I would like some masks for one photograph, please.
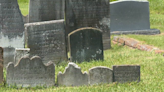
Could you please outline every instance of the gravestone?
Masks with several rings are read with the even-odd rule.
[[[113,66],[114,82],[124,83],[125,82],[131,82],[135,81],[139,82],[140,80],[140,66],[138,65],[121,65],[119,66]]]
[[[78,61],[79,62],[94,60],[103,60],[103,52],[102,35],[102,31],[98,29],[89,27],[85,27],[87,28],[81,28],[74,31],[69,34],[69,40],[68,38],[70,50],[71,60],[74,62]]]
[[[150,29],[149,10],[149,2],[147,1],[142,1],[126,0],[122,1],[122,0],[120,1],[115,1],[110,3],[110,9],[111,27],[111,32],[112,34],[116,33],[125,34],[129,33],[130,34],[143,34],[141,33],[148,34],[159,34],[160,32],[159,30],[155,29]]]
[[[48,21],[53,20],[64,19],[64,14],[65,4],[65,0],[30,0],[29,16],[29,21],[30,23],[33,22],[35,22]]]
[[[103,43],[104,49],[109,49],[110,47],[110,11],[109,0],[66,0],[66,8],[65,12],[66,26],[66,34],[68,34],[77,29],[85,27],[92,27],[100,29],[103,31]]]
[[[3,48],[0,47],[0,85],[3,81]]]
[[[23,19],[24,24],[25,23],[30,23],[27,21],[29,21],[28,17],[29,19],[29,15],[23,16],[25,15],[22,15]]]
[[[1,0],[0,3],[0,39],[1,47],[5,48],[4,49],[4,62],[5,60],[4,64],[6,65],[9,61],[13,61],[14,59],[14,53],[9,52],[12,51],[14,51],[14,48],[24,48],[24,25],[21,13],[19,9],[19,7],[17,1],[18,0]]]
[[[16,48],[15,50],[14,63],[16,65],[22,57],[27,56],[29,56],[30,52],[30,49],[28,48]]]
[[[63,74],[60,72],[58,73],[57,80],[59,86],[77,86],[88,85],[88,75],[85,71],[84,74],[81,72],[81,68],[77,65],[74,63],[70,62],[66,68]]]
[[[25,58],[25,57],[20,60],[16,66],[11,62],[8,64],[7,69],[7,74],[6,79],[8,86],[12,86],[15,85],[19,87],[27,87],[31,86],[29,87],[44,86],[54,86],[55,82],[55,67],[53,63],[51,62],[47,63],[47,65],[44,65],[41,59],[39,58],[41,57],[36,56],[30,59],[31,58]]]
[[[113,81],[113,71],[109,68],[100,66],[98,67],[94,67],[90,69],[89,70],[89,75],[90,85],[98,84],[103,83],[112,83]]]
[[[41,57],[44,63],[46,63],[51,60],[52,61],[56,64],[58,64],[62,62],[63,61],[67,61],[67,56],[65,42],[65,33],[64,24],[64,20],[56,20],[52,21],[40,22],[25,24],[25,29],[27,36],[26,35],[27,43],[27,47],[30,48],[30,56],[32,56],[36,55]]]

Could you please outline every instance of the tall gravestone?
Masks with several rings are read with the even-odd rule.
[[[113,72],[114,82],[124,83],[125,82],[131,82],[135,81],[139,82],[140,80],[140,66],[138,65],[122,65],[118,66],[113,66]]]
[[[133,0],[122,0],[118,1],[115,1],[110,3],[110,10],[111,26],[111,32],[114,33],[118,33],[128,34],[126,33],[135,34],[156,34],[160,33],[160,31],[156,29],[150,29],[149,11],[149,2],[147,1],[139,0],[141,1]]]
[[[3,48],[0,47],[0,85],[3,81]]]
[[[29,87],[44,86],[54,86],[55,84],[55,67],[53,63],[51,62],[47,63],[47,65],[44,65],[41,59],[39,59],[41,58],[36,56],[30,59],[31,58],[25,58],[25,57],[20,60],[16,66],[11,62],[8,64],[7,69],[7,73],[6,80],[8,85],[11,86],[15,85],[19,87],[27,87],[31,86]]]
[[[66,8],[65,12],[66,24],[66,34],[68,34],[77,29],[84,27],[94,27],[102,30],[103,32],[103,41],[104,49],[109,49],[110,47],[110,15],[109,11],[110,9],[109,4],[109,0],[66,0],[66,5],[65,3]]]
[[[15,48],[24,48],[24,25],[22,16],[20,11],[19,8],[17,1],[18,0],[1,0],[0,3],[0,44],[1,42],[0,46],[4,48],[4,62],[5,60],[4,64],[6,65],[9,61],[13,61],[14,59],[14,54]]]
[[[70,50],[71,59],[73,62],[77,62],[76,61],[80,62],[94,60],[103,60],[103,52],[102,35],[102,31],[98,29],[89,27],[85,27],[87,28],[81,28],[74,31],[69,34],[69,39],[68,37]]]
[[[67,56],[65,42],[65,33],[64,24],[64,20],[56,20],[54,21],[38,22],[34,23],[30,23],[25,25],[25,30],[27,35],[26,37],[27,41],[27,45],[29,49],[30,47],[30,56],[37,55],[41,57],[44,63],[46,63],[51,60],[52,61],[56,64],[61,63],[59,62],[65,61],[67,60]]]
[[[64,19],[64,14],[65,4],[65,0],[30,0],[30,4],[29,15],[29,20],[30,24],[32,22],[37,22],[46,21],[53,20]]]

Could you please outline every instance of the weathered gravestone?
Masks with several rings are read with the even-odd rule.
[[[16,65],[22,57],[27,56],[29,57],[30,51],[30,49],[28,48],[16,48],[15,50],[14,63]]]
[[[4,64],[6,65],[9,61],[13,61],[14,59],[14,48],[24,48],[24,25],[21,13],[19,9],[19,7],[17,1],[18,0],[1,0],[0,3],[0,44],[2,48],[3,46],[4,50],[4,62],[5,60]]]
[[[43,86],[54,86],[55,82],[55,67],[53,63],[51,62],[47,63],[47,65],[44,65],[41,59],[39,59],[41,58],[36,56],[30,59],[31,58],[22,58],[15,67],[14,64],[11,62],[9,63],[7,67],[7,78],[6,76],[7,83],[10,87],[11,86],[15,85],[19,87],[27,87],[32,86],[30,87]]]
[[[64,19],[64,14],[65,4],[65,0],[30,0],[30,4],[29,15],[29,20],[30,24],[32,22],[36,22],[47,21],[51,20]]]
[[[130,82],[135,81],[139,82],[140,80],[140,66],[138,65],[125,65],[123,66],[113,66],[113,72],[114,76],[113,74],[114,80],[114,82],[124,83],[125,82]]]
[[[126,0],[122,1],[123,0],[119,1],[115,1],[110,3],[110,15],[111,23],[110,28],[111,26],[111,32],[112,34],[120,32],[120,34],[128,34],[126,33],[133,34],[143,34],[141,33],[148,34],[159,34],[160,32],[159,30],[155,29],[150,29],[149,11],[149,2],[147,1],[134,1]]]
[[[110,13],[109,0],[66,0],[66,8],[65,12],[66,24],[66,34],[68,34],[77,29],[84,27],[92,27],[100,29],[103,31],[103,43],[104,49],[109,49],[110,47],[110,15],[109,17]]]
[[[36,55],[41,57],[44,63],[46,63],[51,60],[52,61],[56,64],[61,63],[59,62],[65,61],[67,60],[67,56],[65,42],[65,33],[64,24],[64,20],[57,20],[53,21],[39,22],[34,23],[30,23],[25,25],[25,30],[27,34],[27,44],[29,49],[30,47],[30,56],[32,56]]]
[[[71,59],[73,62],[77,62],[76,61],[80,62],[94,60],[103,60],[103,52],[102,35],[102,31],[98,29],[89,27],[85,27],[87,28],[81,28],[74,31],[69,34],[69,39],[68,37],[70,50]]]
[[[90,85],[98,84],[103,83],[112,83],[113,81],[113,72],[110,68],[99,66],[100,67],[96,67],[89,69],[89,77]]]
[[[3,81],[3,48],[0,47],[0,85]]]
[[[77,86],[88,85],[88,75],[85,71],[84,74],[81,72],[81,68],[77,65],[74,63],[70,62],[66,68],[63,74],[60,72],[58,73],[57,80],[59,87],[60,85],[65,86]]]

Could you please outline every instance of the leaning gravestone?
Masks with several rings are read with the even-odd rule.
[[[41,58],[36,56],[30,59],[28,58],[22,58],[19,63],[15,66],[14,65],[12,62],[9,63],[7,67],[7,78],[6,76],[7,83],[10,87],[11,86],[15,85],[19,87],[27,87],[31,86],[29,87],[44,86],[54,86],[55,82],[55,67],[53,63],[51,62],[47,63],[47,65],[44,65],[41,59],[39,59]]]
[[[3,81],[3,48],[0,47],[0,85]]]
[[[68,34],[77,29],[85,27],[92,27],[100,29],[103,31],[103,43],[104,49],[109,49],[110,47],[110,15],[109,9],[110,10],[109,4],[109,0],[66,0],[66,8],[65,12],[66,24],[66,34]]]
[[[74,31],[69,34],[69,38],[68,38],[70,50],[71,60],[74,62],[78,61],[79,62],[94,60],[103,60],[103,52],[102,35],[102,31],[98,29],[89,27],[85,27],[87,28],[81,28]]]
[[[113,74],[114,80],[114,82],[124,83],[125,82],[130,82],[135,81],[139,82],[140,80],[140,66],[138,65],[125,65],[123,66],[113,66],[113,72],[114,76]]]
[[[81,71],[81,68],[77,65],[74,63],[70,62],[66,68],[64,73],[63,74],[60,72],[59,72],[57,77],[58,85],[61,86],[59,85],[64,86],[77,86],[88,85],[88,75],[85,71],[84,75]]]
[[[156,29],[150,29],[149,11],[149,3],[148,1],[144,1],[126,0],[123,0],[119,1],[115,1],[110,3],[110,9],[111,27],[111,33],[114,34],[118,33],[123,34],[128,34],[126,33],[133,34],[156,34],[160,33],[160,31]]]
[[[41,57],[44,63],[46,63],[51,60],[52,61],[56,64],[61,63],[59,62],[65,61],[67,60],[67,56],[65,42],[65,33],[64,24],[64,20],[57,20],[53,21],[39,22],[33,23],[29,23],[25,25],[25,30],[27,34],[27,45],[29,49],[30,47],[30,56],[32,56],[36,55]]]
[[[19,8],[17,1],[18,0],[1,0],[0,3],[0,44],[2,48],[3,46],[4,50],[4,62],[5,60],[4,64],[6,65],[9,61],[14,61],[14,52],[15,48],[24,48],[24,25],[22,16],[20,11]]]
[[[112,83],[113,81],[113,70],[110,69],[110,68],[99,66],[100,67],[96,67],[89,69],[89,75],[90,85],[98,84],[103,83]]]
[[[64,19],[64,14],[65,4],[65,0],[30,0],[30,4],[29,15],[29,20],[30,24],[32,22],[37,22],[46,21],[53,20]]]

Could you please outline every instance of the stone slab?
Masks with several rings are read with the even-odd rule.
[[[44,65],[41,59],[39,58],[41,57],[36,56],[30,59],[31,58],[25,58],[25,57],[20,60],[16,66],[11,62],[8,64],[7,69],[7,74],[6,79],[8,86],[12,86],[15,85],[19,87],[28,87],[45,86],[54,86],[55,84],[55,65],[51,62],[47,63],[47,65]]]
[[[29,7],[30,5],[29,14],[29,20],[30,24],[32,22],[34,22],[48,21],[53,20],[64,19],[65,2],[65,1],[66,0],[30,0],[30,4]]]
[[[159,31],[161,30],[155,29],[149,29],[145,30],[138,30],[124,31],[115,31],[111,32],[111,35],[123,35],[132,34],[145,35],[154,35],[162,33]]]
[[[0,85],[3,81],[3,49],[4,48],[0,47]]]
[[[129,82],[137,81],[138,83],[140,80],[140,66],[138,65],[121,65],[117,66],[113,66],[113,72],[114,76],[113,74],[114,80],[114,82],[122,83]]]
[[[123,31],[140,30],[146,30],[150,29],[149,11],[149,2],[147,1],[115,1],[110,3],[110,10],[111,26],[110,24],[111,28],[111,32],[118,31]]]
[[[14,59],[14,63],[15,65],[19,62],[22,57],[27,56],[29,57],[30,53],[30,49],[28,48],[16,48],[15,51]]]
[[[98,29],[89,27],[84,27],[86,28],[81,28],[74,31],[69,34],[68,42],[69,44],[70,49],[69,49],[70,51],[71,61],[76,62],[76,61],[79,62],[95,60],[102,60],[104,59],[103,52],[102,35],[102,31]]]
[[[109,49],[111,47],[110,40],[110,9],[109,0],[66,0],[65,16],[66,24],[66,36],[73,31],[79,29],[79,28],[88,27],[92,27],[100,29],[103,31],[103,43],[104,49]]]
[[[31,23],[25,24],[26,38],[27,43],[27,47],[30,48],[30,56],[32,56],[36,55],[41,57],[44,63],[47,63],[47,61],[51,61],[50,60],[56,64],[58,64],[64,61],[67,61],[67,56],[65,43],[65,33],[64,24],[64,20],[53,20],[55,21],[51,21],[41,22]]]
[[[64,73],[59,72],[57,77],[57,81],[59,86],[81,86],[88,85],[88,81],[89,83],[88,78],[88,74],[86,72],[82,73],[81,70],[81,68],[77,65],[74,63],[70,62],[66,68],[64,72]]]
[[[113,70],[112,70],[109,68],[101,66],[96,66],[98,67],[94,67],[90,69],[89,70],[89,77],[90,85],[98,84],[105,83],[112,83],[113,81]]]

